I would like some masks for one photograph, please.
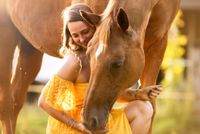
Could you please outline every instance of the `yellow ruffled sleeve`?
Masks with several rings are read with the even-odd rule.
[[[48,82],[43,89],[42,95],[46,98],[45,99],[46,103],[53,107],[54,108],[58,110],[64,110],[62,111],[71,110],[74,108],[75,104],[74,90],[74,86],[73,82],[65,80],[56,75],[54,75]]]

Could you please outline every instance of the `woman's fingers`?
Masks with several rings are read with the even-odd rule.
[[[157,97],[162,91],[162,86],[160,85],[153,85],[146,87],[140,90],[139,89],[138,96],[140,96],[140,99],[146,100],[150,100]]]
[[[83,131],[87,134],[92,134],[92,132],[86,129]]]
[[[80,123],[79,124],[79,129],[85,134],[92,134],[92,132],[86,128],[84,124]]]
[[[151,93],[150,91],[149,96],[153,97],[157,97],[160,93],[160,91],[155,90],[151,90]]]
[[[162,91],[152,89],[151,92],[154,93],[160,94],[161,92]]]
[[[145,88],[151,89],[156,88],[162,88],[162,85],[152,85]]]
[[[97,131],[98,134],[104,134],[108,132],[109,130],[105,128],[104,130]]]
[[[150,91],[151,90],[154,92],[159,92],[159,94],[162,90],[162,86],[158,85],[157,85],[150,87]]]
[[[148,87],[149,89],[148,97],[149,96],[151,98],[155,98],[159,95],[162,90],[162,86],[160,85],[153,85]]]
[[[152,97],[156,97],[160,94],[158,93],[153,93],[153,92],[149,95]]]

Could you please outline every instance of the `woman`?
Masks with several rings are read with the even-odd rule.
[[[90,74],[90,70],[88,61],[85,54],[89,40],[91,39],[95,31],[95,26],[88,23],[83,20],[79,12],[81,10],[88,12],[92,12],[88,6],[84,4],[76,4],[67,8],[64,12],[64,18],[63,41],[63,47],[68,49],[61,49],[65,51],[64,64],[58,71],[50,80],[45,87],[42,92],[39,99],[38,105],[50,115],[48,122],[47,133],[50,134],[92,134],[81,122],[81,111],[83,107],[83,101],[86,91],[89,80]],[[107,127],[109,130],[108,134],[122,134],[120,133],[130,134],[133,132],[137,134],[141,134],[145,133],[143,129],[148,129],[150,121],[152,114],[152,108],[150,104],[143,101],[132,101],[138,99],[135,97],[139,96],[145,100],[150,99],[148,95],[150,89],[152,91],[150,94],[151,97],[157,97],[160,91],[160,86],[153,86],[143,90],[143,92],[136,93],[131,91],[131,95],[126,92],[121,96],[123,96],[121,100],[131,100],[124,110],[112,110],[108,120]],[[140,127],[138,131],[133,125],[133,124]],[[140,128],[141,124],[146,128]]]

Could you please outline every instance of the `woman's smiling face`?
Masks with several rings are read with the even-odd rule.
[[[82,21],[77,21],[73,22],[69,22],[68,24],[68,28],[72,38],[75,44],[76,44],[85,48],[87,48],[87,45],[90,40],[92,37],[95,31],[95,29],[86,24]]]

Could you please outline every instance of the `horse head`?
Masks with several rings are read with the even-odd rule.
[[[88,90],[85,100],[84,106],[83,115],[84,124],[90,129],[96,132],[99,131],[104,132],[109,113],[111,110],[113,105],[117,99],[120,93],[135,83],[139,78],[143,70],[144,66],[144,53],[141,41],[141,37],[135,32],[129,23],[129,19],[124,9],[119,7],[118,8],[113,5],[113,7],[106,9],[102,15],[98,15],[81,11],[82,17],[87,21],[92,24],[96,25],[96,31],[93,37],[89,43],[87,53],[90,63],[91,75],[89,83]]]

